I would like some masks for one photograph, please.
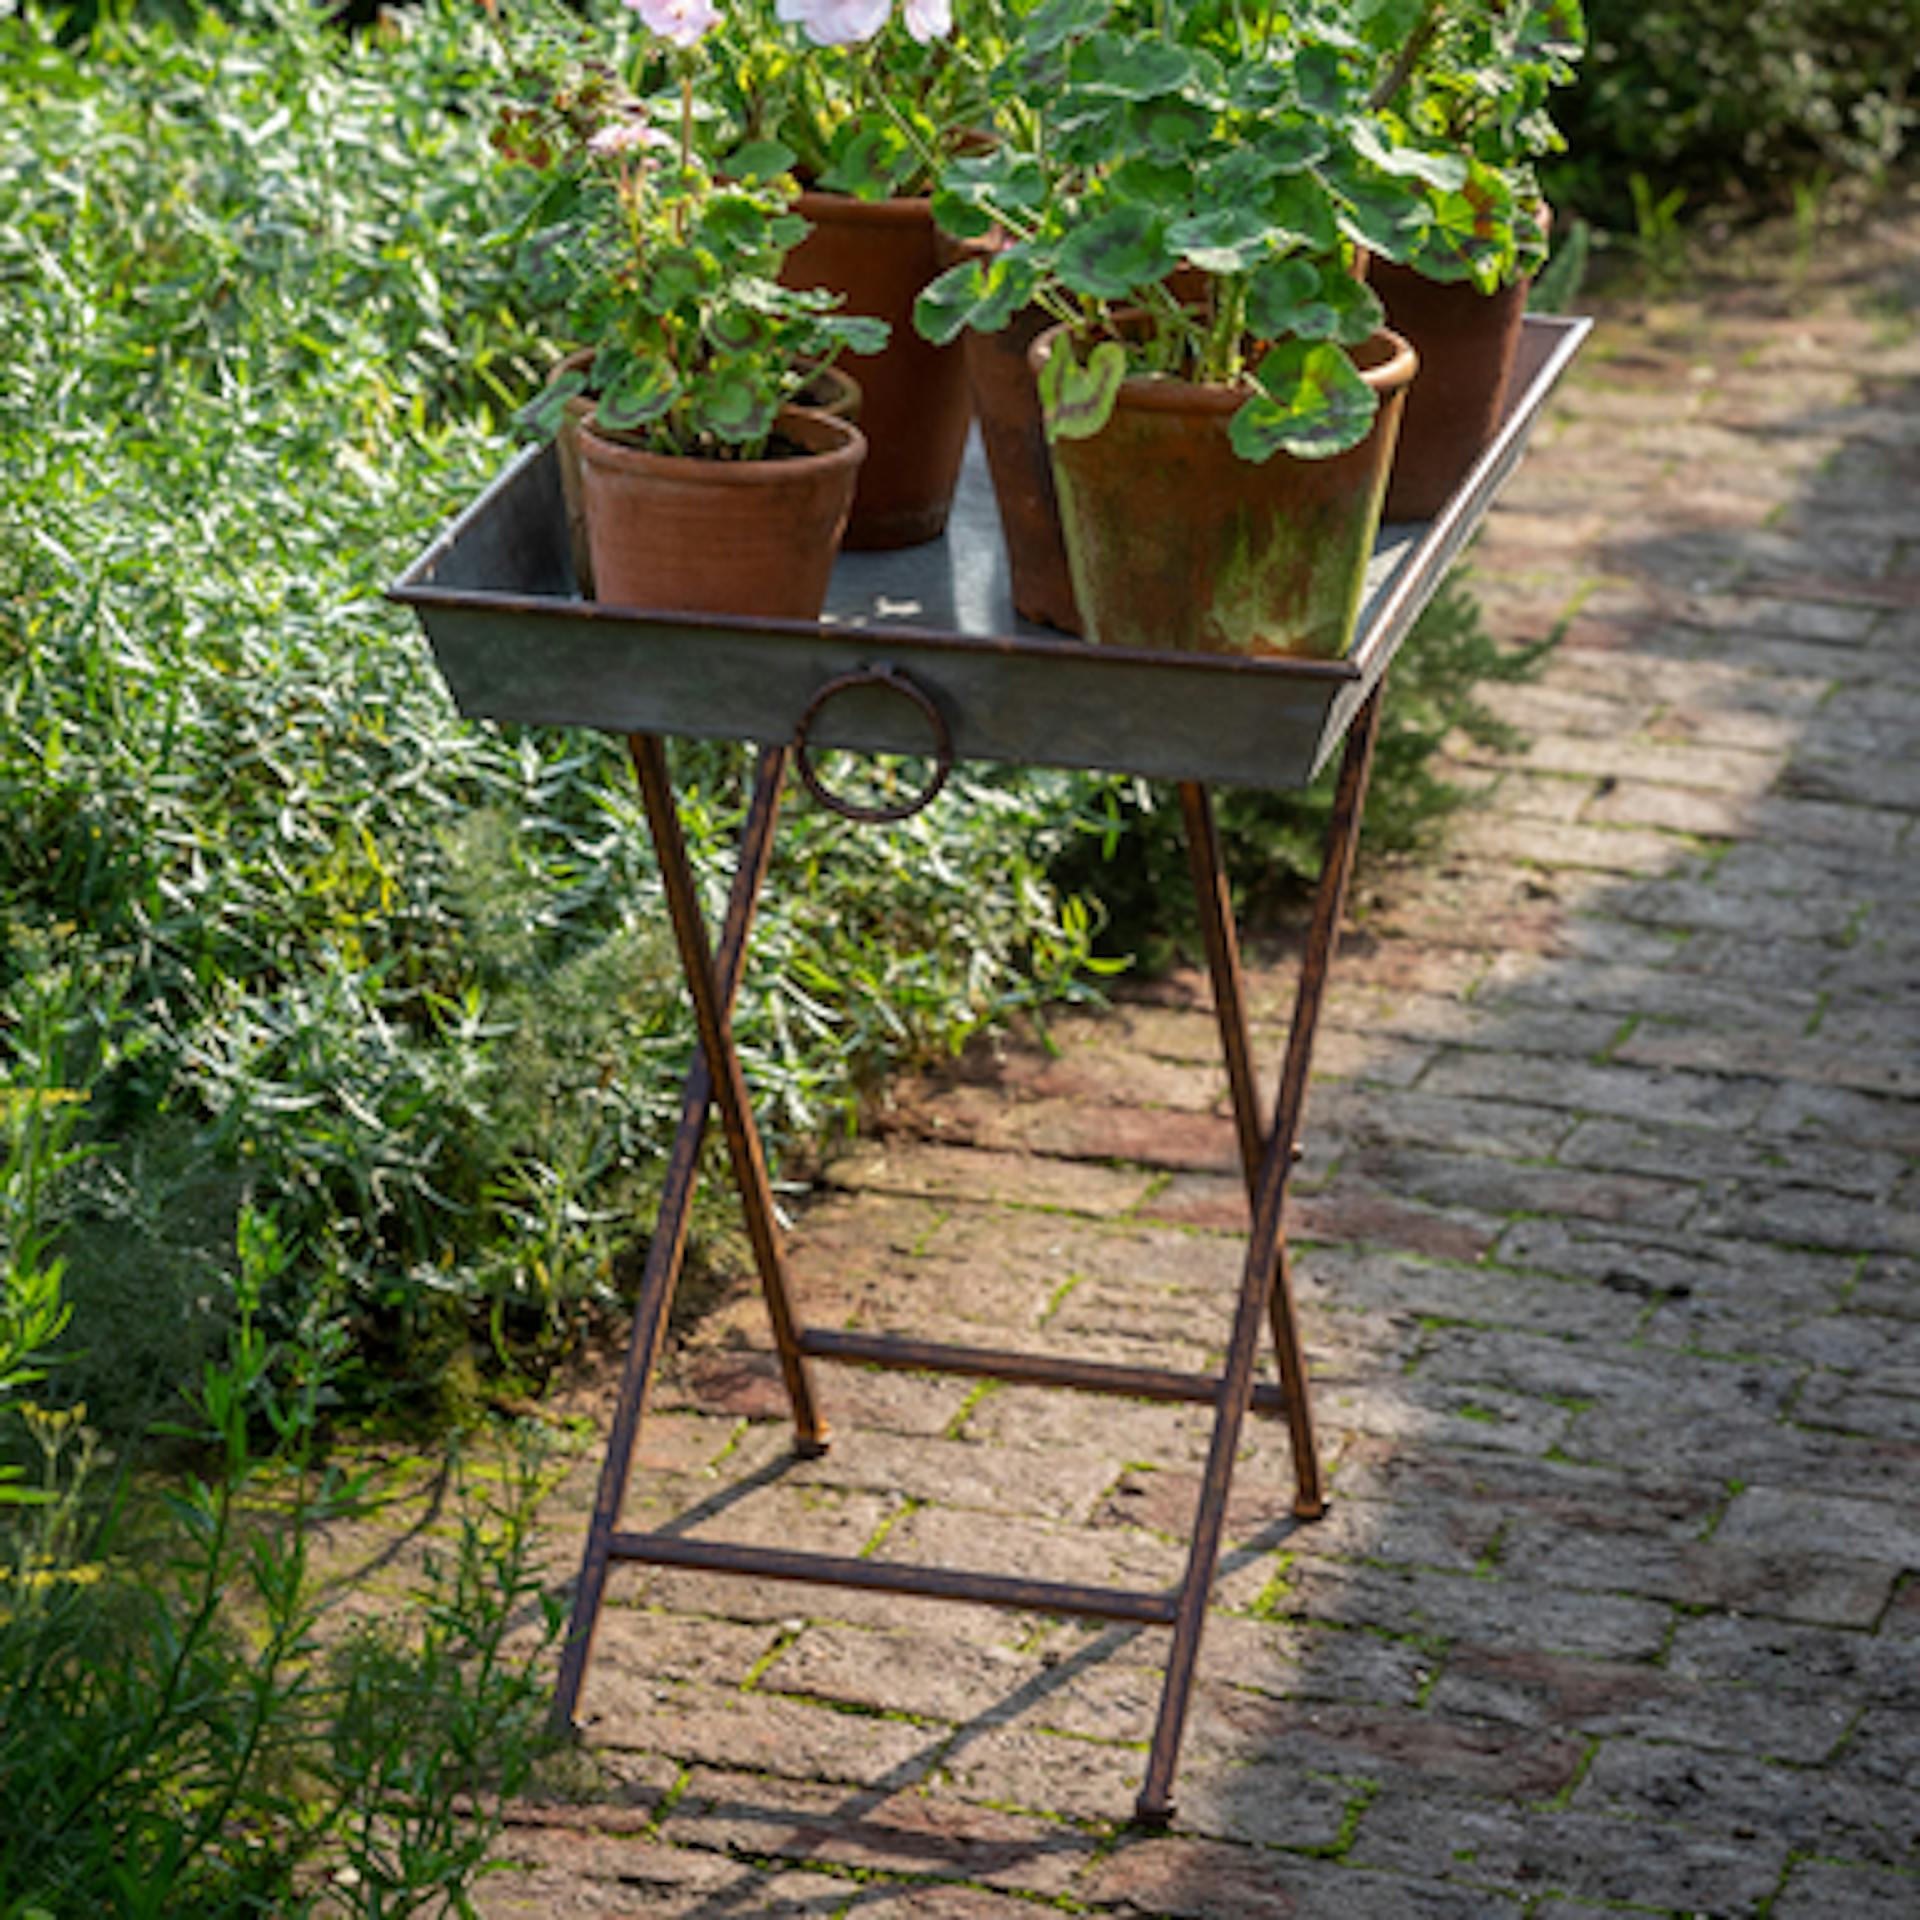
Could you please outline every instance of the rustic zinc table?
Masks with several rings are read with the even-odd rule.
[[[841,558],[820,623],[633,612],[579,597],[551,449],[525,453],[438,538],[392,590],[418,613],[460,711],[473,718],[602,729],[627,735],[698,1028],[572,1608],[553,1710],[555,1727],[571,1728],[611,1567],[616,1561],[896,1592],[1171,1628],[1172,1637],[1138,1818],[1166,1822],[1242,1423],[1248,1411],[1285,1417],[1291,1434],[1297,1516],[1316,1519],[1326,1508],[1282,1217],[1300,1137],[1314,1039],[1357,843],[1387,670],[1410,627],[1487,511],[1591,323],[1529,316],[1498,437],[1434,520],[1381,529],[1352,652],[1333,662],[1100,648],[1023,625],[1013,613],[992,495],[972,454],[946,537],[927,548]],[[805,1324],[790,1281],[767,1167],[729,1022],[790,764],[817,798],[865,820],[899,818],[932,799],[954,758],[1122,771],[1177,783],[1252,1220],[1221,1373],[1216,1376],[840,1331]],[[951,1372],[1142,1399],[1211,1403],[1215,1419],[1183,1577],[1170,1591],[1128,1590],[622,1530],[621,1517],[636,1442],[684,1251],[702,1141],[716,1099],[802,1455],[829,1444],[812,1381],[812,1362]],[[1272,1121],[1264,1123],[1249,1037],[1237,940],[1208,784],[1299,787],[1343,748]],[[661,736],[673,733],[757,742],[755,781],[717,947],[701,911]],[[856,807],[825,790],[811,755],[827,746],[918,755],[933,763],[925,789],[898,806]],[[1278,1379],[1255,1380],[1262,1326],[1271,1330]]]

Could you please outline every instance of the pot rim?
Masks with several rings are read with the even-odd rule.
[[[838,219],[850,224],[866,223],[916,224],[931,220],[931,195],[896,196],[874,201],[864,200],[855,195],[816,187],[802,188],[793,208],[808,219]]]
[[[799,455],[751,460],[724,460],[695,455],[657,453],[614,438],[596,428],[591,416],[579,424],[581,461],[624,472],[676,479],[683,483],[742,488],[779,486],[799,468],[820,465],[856,467],[866,458],[867,442],[860,429],[842,417],[787,403],[777,412],[774,427],[807,448]]]
[[[1151,411],[1208,412],[1231,413],[1259,388],[1249,380],[1230,385],[1184,381],[1161,373],[1127,374],[1120,387],[1118,404]],[[1383,401],[1410,384],[1418,371],[1418,352],[1405,337],[1383,325],[1351,349],[1361,376]],[[1036,336],[1028,351],[1029,366],[1037,377],[1059,338],[1071,330],[1071,323],[1061,322]],[[1116,316],[1123,323],[1139,310],[1133,309]],[[1361,355],[1372,355],[1371,364],[1360,362]]]

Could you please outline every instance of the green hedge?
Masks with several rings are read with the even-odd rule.
[[[1875,179],[1911,155],[1920,108],[1920,0],[1606,0],[1586,0],[1590,45],[1580,81],[1555,108],[1571,151],[1548,171],[1555,201],[1605,225],[1631,229],[1635,218],[1630,176],[1641,173],[1662,192],[1682,188],[1695,205],[1741,199],[1759,208],[1784,202],[1794,184],[1845,177]]]

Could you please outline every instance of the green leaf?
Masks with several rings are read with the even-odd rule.
[[[1348,237],[1391,260],[1404,262],[1418,245],[1432,222],[1426,196],[1343,157],[1331,156],[1317,172],[1336,196],[1338,226]]]
[[[681,382],[673,364],[660,355],[643,357],[623,349],[616,356],[603,352],[602,359],[614,358],[614,365],[604,379],[595,411],[598,422],[618,432],[656,421],[669,410],[681,393]]]
[[[1110,0],[1045,0],[1031,13],[1020,27],[1020,39],[1023,46],[1035,53],[1051,52],[1071,40],[1081,38],[1098,30],[1112,13]]]
[[[1316,254],[1330,254],[1338,247],[1340,231],[1339,208],[1318,175],[1310,170],[1297,175],[1281,175],[1269,184],[1258,203],[1279,247],[1293,246]]]
[[[870,355],[884,350],[891,333],[890,323],[877,317],[852,314],[832,314],[823,317],[820,324],[824,334],[843,350],[858,355]]]
[[[1102,33],[1075,49],[1068,68],[1073,85],[1089,93],[1111,95],[1134,101],[1151,101],[1178,94],[1198,77],[1194,56],[1185,48],[1171,41]]]
[[[1452,152],[1436,153],[1395,141],[1377,122],[1356,121],[1350,129],[1350,141],[1358,156],[1391,177],[1415,178],[1441,192],[1458,192],[1466,183],[1468,168],[1466,156]]]
[[[1020,222],[1043,206],[1048,191],[1045,171],[1036,159],[1000,148],[988,154],[957,156],[943,166],[933,194],[933,216],[940,229],[962,239],[981,238],[1004,221]]]
[[[692,413],[695,426],[732,445],[761,439],[771,429],[778,404],[775,394],[743,370],[728,369],[702,383]]]
[[[779,140],[765,139],[743,144],[721,162],[721,171],[735,179],[749,183],[769,181],[792,171],[797,161],[796,153]]]
[[[1142,144],[1153,158],[1164,163],[1185,163],[1201,152],[1213,135],[1215,114],[1193,102],[1175,97],[1135,105],[1128,121],[1132,137]]]
[[[1091,438],[1106,425],[1127,372],[1126,351],[1117,341],[1103,341],[1095,345],[1084,368],[1076,360],[1070,335],[1058,336],[1041,369],[1037,385],[1050,439]]]
[[[1189,166],[1166,163],[1144,155],[1135,154],[1122,161],[1112,174],[1109,189],[1114,198],[1151,207],[1169,215],[1186,207],[1194,185],[1193,171]]]
[[[1121,299],[1162,279],[1177,263],[1178,257],[1168,245],[1164,218],[1149,208],[1121,204],[1071,232],[1059,251],[1058,274],[1072,291],[1100,299]]]
[[[654,311],[661,311],[699,298],[713,284],[714,266],[710,256],[704,256],[691,248],[656,248],[651,257],[647,285],[647,302]]]
[[[551,437],[558,429],[564,417],[567,401],[588,391],[588,378],[582,370],[574,368],[557,375],[530,401],[515,413],[515,422],[535,437],[543,439]]]
[[[1365,439],[1377,411],[1376,396],[1343,350],[1330,344],[1288,340],[1271,347],[1254,371],[1258,387],[1229,422],[1229,436],[1236,453],[1249,461],[1262,462],[1281,451],[1302,459],[1323,459],[1342,453]]]
[[[768,245],[769,218],[765,210],[756,200],[745,194],[720,192],[715,194],[702,213],[695,230],[695,241],[722,256],[751,253]]]
[[[764,350],[770,343],[771,329],[766,319],[749,308],[735,307],[714,312],[707,317],[703,330],[714,347],[726,354],[747,354]]]
[[[846,193],[868,202],[890,198],[918,166],[918,158],[904,134],[891,124],[849,122],[840,129],[831,146],[829,162],[820,175],[820,186],[828,191]]]
[[[1167,229],[1168,243],[1193,265],[1208,273],[1229,274],[1248,271],[1267,253],[1274,235],[1261,216],[1248,208],[1218,207],[1174,222]]]
[[[980,332],[998,332],[1028,304],[1040,274],[1029,258],[1017,252],[998,254],[987,260],[969,260],[947,271],[927,287],[916,302],[913,321],[918,332],[935,344],[948,344],[968,328]]]
[[[1248,285],[1247,326],[1258,339],[1273,340],[1302,331],[1300,317],[1318,297],[1321,276],[1309,261],[1294,258],[1269,262],[1253,273]]]
[[[1354,103],[1358,84],[1348,62],[1333,49],[1323,44],[1302,47],[1291,63],[1293,85],[1300,103],[1311,113],[1330,118],[1343,116]]]

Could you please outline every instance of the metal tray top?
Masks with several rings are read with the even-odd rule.
[[[650,612],[581,600],[573,578],[552,448],[523,453],[429,547],[389,592],[418,613],[457,706],[471,718],[784,743],[827,681],[887,666],[906,676],[938,706],[959,757],[1281,788],[1311,781],[1516,464],[1546,399],[1592,326],[1587,319],[1527,316],[1498,436],[1434,520],[1383,527],[1374,550],[1352,651],[1337,662],[1102,647],[1023,623],[1014,613],[997,513],[977,444],[970,448],[946,535],[922,548],[841,556],[819,623]],[[912,753],[928,747],[927,720],[887,691],[856,687],[826,703],[808,730],[814,744]]]

